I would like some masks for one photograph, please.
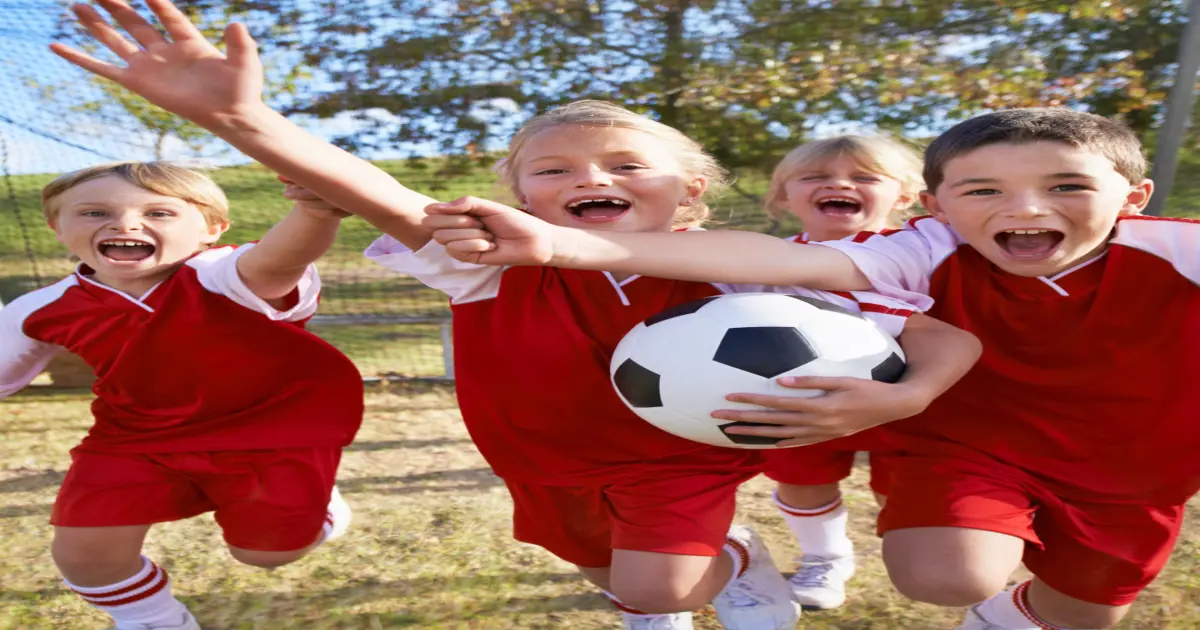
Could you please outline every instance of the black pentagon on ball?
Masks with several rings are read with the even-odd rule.
[[[818,358],[817,352],[799,330],[793,327],[744,327],[727,329],[712,359],[716,362],[766,378],[772,378],[808,363]]]
[[[819,309],[851,316],[862,319],[866,319],[861,314],[847,309],[832,303],[812,297],[792,294],[789,294],[788,297],[805,302]]]
[[[871,374],[872,380],[889,383],[895,383],[901,378],[906,369],[906,362],[895,353],[891,353],[886,359],[872,369]]]
[[[754,427],[765,426],[780,426],[767,424],[738,421],[720,425],[719,428],[732,443],[749,445],[758,444],[775,444],[787,438],[781,438],[765,436],[736,434],[730,434],[725,430],[731,427],[742,426],[750,426]]]
[[[630,359],[626,359],[614,372],[613,381],[615,386],[618,391],[633,408],[650,408],[663,406],[659,387],[660,375],[644,367]]]
[[[649,318],[644,321],[644,325],[648,327],[661,322],[681,316],[694,313],[707,304],[720,296],[711,296],[681,304],[668,308]]]

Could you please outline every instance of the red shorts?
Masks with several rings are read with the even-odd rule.
[[[322,528],[341,455],[340,446],[272,451],[239,451],[156,454],[118,454],[74,449],[71,453],[73,462],[56,497],[51,517],[52,525],[68,527],[95,527],[137,525],[180,520],[212,510],[229,546],[258,551],[293,551],[312,545]]]
[[[894,530],[924,527],[956,527],[997,532],[1026,540],[1024,563],[1030,571],[1049,586],[1069,596],[1092,603],[1114,606],[1127,605],[1157,576],[1169,558],[1182,523],[1184,506],[1157,506],[1092,502],[1060,498],[1022,470],[999,462],[971,461],[951,458],[907,457],[893,461],[894,478],[889,499],[878,520],[879,534]]]
[[[505,482],[514,500],[514,537],[520,541],[541,546],[562,559],[582,567],[610,567],[613,549],[712,557],[719,555],[734,516],[736,489],[757,473],[657,473],[650,470],[645,481],[599,486],[552,486]]]
[[[879,495],[887,495],[890,470],[887,464],[889,447],[883,440],[878,430],[873,429],[854,435],[806,446],[766,451],[767,461],[764,472],[767,477],[779,483],[804,486],[823,485],[837,483],[851,475],[857,452],[864,451],[870,452],[870,488]]]

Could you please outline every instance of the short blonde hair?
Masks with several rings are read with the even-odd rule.
[[[923,189],[922,160],[918,153],[907,145],[893,138],[881,135],[873,136],[846,134],[806,143],[790,151],[775,167],[764,203],[767,213],[775,219],[787,213],[785,184],[805,167],[846,156],[854,160],[865,170],[897,180],[902,184],[902,193],[915,194]]]
[[[597,100],[581,100],[554,108],[527,121],[510,140],[507,157],[497,163],[496,170],[502,182],[514,196],[520,196],[517,172],[525,146],[533,136],[549,128],[567,125],[632,129],[649,134],[663,141],[673,149],[674,155],[688,177],[704,177],[707,181],[706,193],[691,205],[678,207],[672,225],[677,228],[699,226],[710,216],[711,210],[704,199],[719,194],[728,184],[728,173],[697,142],[676,129],[614,104]]]
[[[47,221],[55,219],[60,211],[54,199],[68,190],[86,182],[108,176],[115,175],[143,189],[160,195],[178,198],[196,207],[210,226],[229,223],[229,203],[223,190],[209,177],[196,169],[169,162],[145,162],[128,161],[96,165],[61,175],[42,189],[42,208]]]

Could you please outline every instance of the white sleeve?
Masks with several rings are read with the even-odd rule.
[[[717,289],[724,293],[775,293],[806,296],[825,301],[851,312],[860,315],[876,324],[891,336],[898,337],[903,331],[909,317],[921,310],[911,304],[873,292],[832,292],[796,286],[744,285],[714,284]]]
[[[278,309],[254,293],[246,286],[237,269],[237,261],[240,256],[254,247],[253,242],[239,246],[215,248],[199,254],[188,261],[187,265],[195,269],[200,282],[206,290],[223,295],[239,305],[262,314],[272,320],[292,322],[308,319],[316,312],[321,288],[320,279],[315,266],[310,264],[297,285],[295,304],[285,310]]]
[[[363,253],[367,258],[389,269],[411,276],[427,286],[447,294],[454,305],[494,298],[498,293],[504,267],[484,265],[462,262],[451,257],[442,245],[432,240],[415,252],[392,237],[384,235],[375,240]]]
[[[1140,250],[1169,262],[1178,273],[1193,283],[1200,286],[1200,221],[1175,218],[1147,217],[1124,217],[1116,224],[1115,235],[1110,243]]]
[[[32,312],[41,306],[41,302],[26,304],[19,298],[12,303],[0,309],[0,398],[4,398],[21,390],[36,378],[62,349],[58,346],[31,339],[23,333],[24,319]]]
[[[934,304],[929,295],[931,277],[935,269],[963,243],[962,239],[949,227],[930,217],[920,217],[909,222],[904,229],[888,234],[876,234],[858,243],[851,240],[823,241],[815,244],[836,249],[848,255],[871,282],[876,292],[913,305],[923,312]]]

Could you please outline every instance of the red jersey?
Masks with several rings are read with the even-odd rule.
[[[761,452],[710,446],[679,438],[641,420],[622,403],[610,381],[609,366],[613,350],[626,333],[643,320],[671,306],[728,291],[767,291],[766,287],[734,287],[634,276],[619,282],[609,273],[540,267],[496,267],[470,264],[453,259],[434,241],[414,253],[392,238],[384,235],[369,247],[365,256],[450,295],[454,320],[455,376],[461,413],[473,440],[496,473],[507,480],[552,485],[587,485],[645,477],[646,466],[703,471],[758,470],[763,456]],[[893,332],[902,326],[907,306],[877,295],[880,306],[874,318]],[[817,292],[809,293],[846,305],[846,299]]]
[[[62,348],[79,355],[96,373],[92,410],[96,422],[80,446],[92,450],[137,453],[277,449],[349,444],[361,422],[363,407],[361,375],[347,357],[303,328],[317,304],[321,282],[312,266],[287,301],[291,308],[279,311],[251,292],[241,281],[236,268],[237,257],[254,246],[213,248],[193,256],[168,278],[138,299],[93,280],[86,266],[60,282],[22,296],[0,310],[0,398],[12,394],[30,383]]]
[[[971,372],[919,416],[889,425],[902,436],[902,449],[915,453],[998,460],[1025,470],[1059,496],[1073,500],[1180,505],[1200,488],[1200,390],[1194,382],[1200,366],[1200,222],[1132,216],[1119,220],[1105,254],[1051,277],[1020,277],[1000,270],[962,240],[950,227],[924,216],[894,234],[873,236],[860,243],[842,241],[821,243],[847,253],[880,292],[929,308],[929,314],[977,335],[983,343],[983,355]]]

